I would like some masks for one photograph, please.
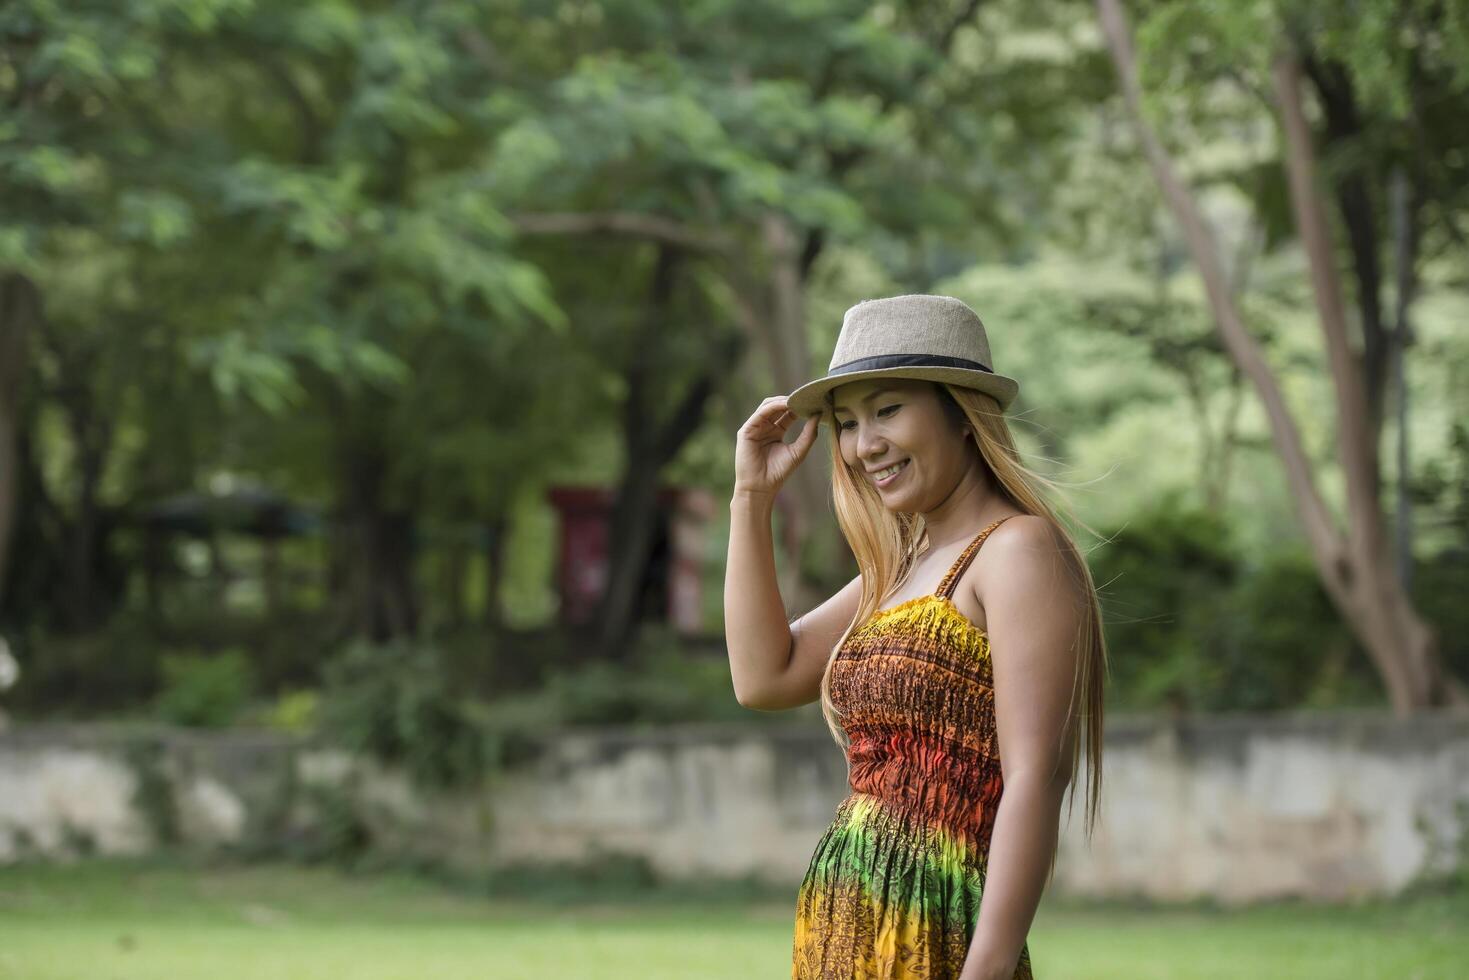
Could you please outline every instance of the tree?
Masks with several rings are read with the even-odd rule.
[[[413,526],[421,506],[478,510],[492,523],[539,456],[503,422],[537,373],[499,356],[526,335],[554,335],[564,322],[535,266],[509,255],[510,226],[488,203],[483,157],[501,120],[482,101],[502,80],[495,65],[475,56],[478,24],[495,16],[491,2],[342,4],[171,0],[153,5],[12,3],[0,11],[0,91],[13,111],[0,154],[6,219],[0,226],[0,340],[7,355],[0,377],[0,562],[14,553],[13,525],[27,535],[27,593],[77,627],[97,625],[111,611],[109,530],[132,504],[203,481],[220,467],[273,468],[290,490],[335,494],[345,534],[335,537],[349,627],[378,635],[413,630],[418,617]],[[454,420],[465,429],[492,421],[506,431],[488,459],[474,450],[453,460],[460,472],[491,467],[500,479],[442,479],[447,452],[427,466],[415,384],[463,392]],[[442,486],[489,488],[469,504],[426,487],[436,477]],[[59,444],[69,467],[42,466]]]
[[[1168,205],[1182,229],[1203,280],[1222,341],[1261,399],[1324,587],[1376,666],[1395,710],[1401,713],[1450,700],[1466,700],[1463,690],[1443,671],[1435,634],[1414,609],[1388,551],[1385,515],[1381,504],[1377,441],[1361,360],[1351,350],[1329,229],[1318,197],[1321,182],[1302,105],[1299,41],[1260,4],[1202,19],[1230,39],[1270,37],[1272,103],[1281,120],[1295,231],[1307,253],[1320,324],[1326,344],[1336,400],[1337,447],[1347,494],[1348,530],[1339,530],[1316,485],[1294,421],[1275,379],[1225,282],[1217,245],[1175,161],[1148,120],[1130,28],[1117,0],[1097,0],[1101,22],[1121,82],[1122,92],[1146,157]],[[1188,5],[1174,4],[1166,13],[1174,22]],[[1393,20],[1386,4],[1374,14]]]
[[[184,0],[145,11],[106,4],[13,3],[0,10],[0,95],[9,110],[0,152],[4,217],[0,232],[0,345],[5,348],[0,377],[0,599],[20,583],[5,570],[15,554],[15,525],[27,536],[26,593],[40,598],[64,627],[85,628],[100,622],[117,601],[116,582],[110,583],[110,532],[117,508],[103,500],[103,479],[118,463],[118,438],[139,380],[177,352],[154,345],[172,325],[156,314],[148,288],[173,256],[187,248],[195,217],[182,176],[201,160],[200,147],[169,123],[170,82],[174,56],[216,32],[232,4],[221,0]],[[44,422],[71,460],[65,478],[50,486],[38,458]]]
[[[577,23],[563,62],[539,60],[520,74],[533,94],[523,121],[501,137],[503,169],[515,175],[515,225],[525,237],[613,236],[632,240],[674,264],[709,294],[717,320],[703,360],[727,372],[727,327],[738,329],[747,347],[762,354],[761,391],[789,391],[827,365],[814,359],[807,313],[809,285],[830,245],[876,235],[893,254],[910,289],[921,289],[980,247],[1015,255],[1023,251],[1030,215],[1064,168],[1061,152],[1067,111],[1076,101],[1067,63],[1005,52],[999,36],[1012,27],[1044,28],[1046,19],[971,0],[895,5],[843,0],[801,6],[769,2],[658,8],[627,0],[599,6],[597,18]],[[826,476],[819,462],[797,471],[780,502],[785,525],[782,591],[797,608],[810,606],[847,575],[826,510]],[[653,488],[646,468],[658,460],[629,457],[619,492],[619,513],[646,510]],[[647,557],[647,523],[632,522],[615,539],[612,581]],[[510,34],[536,15],[529,4],[523,17],[503,20],[493,48],[511,50]],[[814,549],[831,571],[809,582],[803,555]],[[626,592],[605,608],[610,623],[626,621]],[[1023,151],[1031,168],[1005,168],[1002,161]],[[655,317],[657,289],[653,289],[647,315]]]
[[[420,520],[431,505],[453,519],[501,523],[515,486],[532,475],[531,431],[519,434],[503,421],[537,372],[501,355],[525,335],[553,336],[567,325],[538,267],[509,253],[510,226],[494,205],[484,159],[501,122],[483,98],[503,82],[501,65],[481,51],[481,24],[494,16],[494,4],[474,0],[430,6],[406,0],[353,8],[331,3],[266,5],[221,36],[213,77],[237,76],[250,94],[228,117],[226,165],[214,175],[220,214],[237,232],[229,247],[248,256],[269,288],[242,305],[215,349],[214,370],[224,386],[247,389],[281,421],[289,410],[320,421],[313,457],[334,500],[333,570],[348,629],[381,639],[418,631],[423,606],[416,575]],[[424,384],[465,395],[467,402],[439,401],[435,407],[457,411],[433,448],[425,440]],[[498,443],[487,459],[478,453],[489,437],[477,428],[495,419]],[[452,437],[468,452],[443,451]],[[497,479],[464,472],[485,466]]]

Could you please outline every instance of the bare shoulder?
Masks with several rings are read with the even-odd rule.
[[[1052,522],[1043,516],[1023,513],[1006,518],[990,534],[982,548],[1009,551],[1020,550],[1054,550],[1059,543],[1059,536]]]
[[[973,585],[977,599],[984,606],[987,620],[1007,619],[1010,612],[1024,613],[1055,609],[1060,605],[1074,605],[1082,596],[1082,583],[1075,567],[1075,553],[1059,529],[1048,519],[1040,515],[1018,514],[1006,520],[992,531],[980,550]]]

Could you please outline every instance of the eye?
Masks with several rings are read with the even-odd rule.
[[[901,407],[899,403],[893,405],[885,406],[876,413],[880,417],[891,414]],[[840,421],[837,428],[842,431],[848,430],[856,423],[851,421]]]

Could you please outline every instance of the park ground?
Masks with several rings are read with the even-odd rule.
[[[22,864],[0,869],[0,977],[4,980],[342,980],[416,980],[420,978],[698,978],[728,980],[788,976],[793,900],[778,891],[641,892],[617,898],[600,889],[554,889],[514,894],[399,871],[351,872],[324,867],[98,859],[62,865]],[[1235,908],[1045,901],[1029,938],[1036,975],[1044,980],[1182,980],[1236,978],[1447,980],[1469,976],[1469,890],[1420,889],[1406,898],[1331,906],[1281,902]]]

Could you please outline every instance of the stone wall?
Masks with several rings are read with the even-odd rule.
[[[844,759],[819,722],[798,724],[670,726],[656,730],[582,729],[555,735],[534,763],[465,792],[426,794],[399,774],[329,748],[273,733],[234,731],[216,734],[109,726],[28,726],[0,732],[0,861],[82,852],[139,853],[172,841],[198,847],[230,847],[267,835],[309,835],[325,817],[319,790],[347,800],[377,849],[438,859],[467,869],[546,860],[580,860],[608,850],[636,854],[669,876],[752,875],[791,886],[803,875],[813,847],[846,791]],[[1083,796],[1063,827],[1054,890],[1071,895],[1139,895],[1163,899],[1210,897],[1229,902],[1284,896],[1327,898],[1394,893],[1420,876],[1451,872],[1469,849],[1469,717],[1434,711],[1408,719],[1365,713],[1111,719],[1107,727],[1101,819],[1089,847],[1082,834]]]

